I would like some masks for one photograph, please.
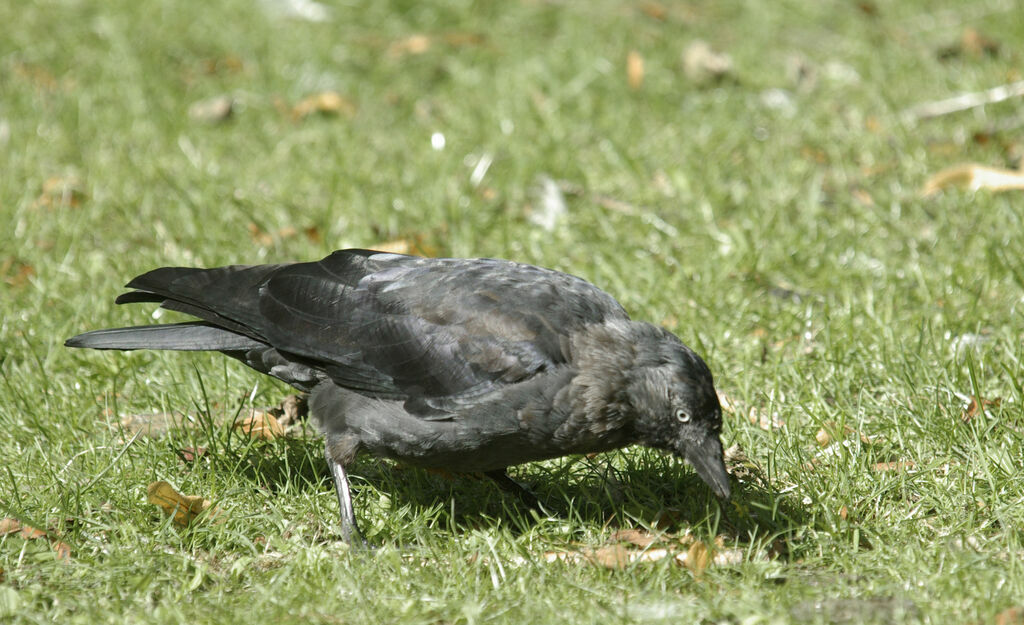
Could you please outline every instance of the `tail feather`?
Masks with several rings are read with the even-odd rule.
[[[125,350],[148,349],[184,351],[242,351],[268,347],[264,342],[203,322],[186,322],[170,324],[97,330],[84,333],[66,340],[65,345],[69,347],[109,350]]]

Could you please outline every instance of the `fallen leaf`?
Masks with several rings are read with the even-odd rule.
[[[191,119],[202,122],[213,123],[224,121],[231,117],[234,111],[234,101],[232,97],[227,95],[222,95],[216,97],[195,102],[188,108],[188,114]]]
[[[701,576],[708,566],[711,561],[711,553],[706,544],[702,541],[695,541],[689,548],[686,554],[686,558],[683,562],[684,566],[692,572],[697,577]]]
[[[400,57],[406,55],[419,55],[428,51],[432,45],[432,41],[429,36],[422,34],[414,34],[406,38],[395,42],[390,45],[388,49],[388,54],[394,58]]]
[[[623,545],[611,545],[596,549],[588,554],[588,558],[594,563],[607,568],[621,569],[631,563],[634,551]]]
[[[19,536],[24,539],[31,540],[47,537],[47,533],[43,530],[34,527],[22,525],[20,529]]]
[[[7,285],[14,287],[20,287],[26,285],[31,277],[36,274],[34,266],[10,255],[0,263],[0,276]]]
[[[273,243],[273,237],[254,222],[249,222],[246,226],[252,242],[262,247],[270,247]]]
[[[282,437],[285,433],[285,429],[273,415],[263,410],[253,409],[249,415],[239,418],[234,422],[233,427],[240,430],[251,437],[269,440]]]
[[[197,447],[186,447],[178,450],[178,454],[181,460],[186,463],[190,463],[202,457],[206,454],[207,448],[201,446]]]
[[[872,17],[877,17],[879,12],[877,6],[873,1],[863,0],[858,2],[856,6],[863,14]]]
[[[212,503],[200,496],[188,496],[180,494],[177,490],[166,481],[156,481],[147,486],[147,502],[158,506],[169,516],[173,516],[174,522],[180,526],[186,526],[194,520],[205,511],[210,510],[207,518],[213,519],[221,515],[221,510],[215,507],[211,509]]]
[[[988,407],[999,407],[1003,399],[997,398],[991,400],[972,396],[968,405],[961,416],[962,421],[968,422],[975,418],[978,414],[983,412]]]
[[[630,51],[627,56],[627,81],[630,88],[636,90],[642,86],[644,78],[644,60],[638,51]]]
[[[309,226],[303,229],[304,234],[309,241],[313,243],[317,243],[321,242],[322,238],[321,232],[317,226],[313,225],[314,226]]]
[[[1024,625],[1024,607],[1019,606],[1015,606],[1004,610],[997,614],[994,620],[995,625]]]
[[[5,536],[20,531],[21,527],[21,523],[16,519],[8,517],[9,518],[0,519],[0,536]]]
[[[69,561],[71,556],[71,549],[69,545],[61,541],[53,541],[52,546],[56,556],[60,560],[65,561]]]
[[[953,166],[942,170],[930,177],[926,182],[921,191],[921,196],[930,196],[951,187],[965,188],[972,191],[984,189],[996,192],[1011,190],[1024,190],[1024,171],[995,168],[973,163],[967,163]]]
[[[335,91],[326,91],[306,97],[292,108],[292,117],[297,120],[302,119],[314,114],[329,115],[343,114],[350,117],[356,113],[356,106],[350,101]]]
[[[873,465],[873,469],[878,472],[901,471],[905,469],[913,468],[916,466],[914,462],[910,460],[903,460],[899,461],[896,461],[877,463]]]
[[[60,206],[74,208],[79,207],[86,197],[83,183],[77,176],[70,175],[66,176],[53,176],[42,182],[41,193],[35,201],[34,206],[51,208]]]
[[[639,10],[647,16],[657,20],[663,20],[667,17],[668,9],[662,4],[652,1],[644,2],[639,6]]]
[[[733,61],[728,54],[717,52],[706,42],[702,40],[695,40],[683,51],[682,60],[684,74],[691,80],[698,83],[720,82],[733,71]]]
[[[294,394],[287,396],[279,403],[277,407],[270,409],[270,413],[277,418],[281,426],[287,427],[298,424],[300,420],[308,415],[308,403],[306,397]]]
[[[657,542],[657,538],[653,536],[648,532],[638,529],[621,529],[612,533],[609,540],[627,542],[642,548],[646,548]]]
[[[0,519],[0,536],[6,536],[14,533],[18,533],[19,537],[26,540],[46,539],[50,540],[53,549],[58,559],[65,561],[70,560],[71,549],[66,543],[56,540],[49,536],[47,532],[31,526],[24,525],[16,519],[7,517],[9,518]],[[0,581],[2,581],[2,568],[0,568]]]

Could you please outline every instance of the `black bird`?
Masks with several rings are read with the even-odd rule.
[[[487,474],[505,488],[516,489],[504,470],[510,465],[562,456],[611,450],[636,443],[668,451],[689,461],[718,497],[729,498],[730,487],[720,439],[721,411],[710,372],[703,360],[669,331],[648,323],[631,321],[616,299],[582,279],[553,270],[497,259],[433,259],[364,250],[341,250],[317,262],[212,268],[164,267],[132,279],[116,303],[157,302],[164,308],[193,315],[201,321],[91,331],[66,340],[66,346],[123,350],[146,349],[219,351],[310,394],[310,407],[326,436],[325,453],[341,507],[341,529],[347,543],[360,538],[345,469],[361,450],[416,466]]]

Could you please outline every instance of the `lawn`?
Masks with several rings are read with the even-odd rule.
[[[48,0],[0,5],[0,516],[11,530],[0,537],[0,623],[788,623],[1024,623],[1024,604],[1024,363],[1024,192],[950,187],[922,193],[933,174],[964,162],[1013,170],[1024,154],[1020,97],[928,118],[916,106],[1021,81],[1024,12],[1010,0],[698,2],[357,2]],[[153,322],[153,308],[112,304],[127,279],[152,267],[314,260],[339,247],[383,247],[433,255],[504,257],[584,276],[617,297],[634,317],[663,324],[706,358],[727,405],[723,442],[732,449],[733,498],[719,504],[688,465],[643,449],[524,465],[511,471],[550,505],[550,514],[532,513],[483,479],[431,474],[365,456],[352,469],[358,519],[377,551],[354,553],[338,540],[336,502],[315,435],[254,439],[231,427],[236,415],[277,404],[291,390],[217,354],[74,351],[62,340],[87,329]],[[182,528],[147,501],[147,485],[158,480],[211,501],[217,510]],[[176,426],[142,433],[124,424],[156,413],[189,415]],[[729,59],[693,52],[698,39]]]

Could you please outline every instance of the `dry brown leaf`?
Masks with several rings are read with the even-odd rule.
[[[642,548],[647,548],[659,540],[657,538],[646,531],[638,529],[621,529],[612,533],[610,540],[614,541],[627,542]]]
[[[422,54],[428,51],[432,44],[432,40],[429,36],[422,34],[415,34],[391,44],[388,49],[388,54],[394,58],[409,55],[417,55]]]
[[[722,410],[726,412],[736,414],[737,412],[737,403],[733,398],[719,390],[717,394]]]
[[[58,559],[65,561],[70,559],[71,551],[70,546],[61,541],[58,541],[49,536],[47,532],[31,526],[24,525],[16,519],[7,517],[9,518],[0,519],[0,536],[6,536],[14,533],[18,533],[19,537],[26,540],[45,539],[50,540],[53,549]],[[0,569],[0,581],[2,581],[2,569]]]
[[[84,186],[78,176],[71,175],[67,176],[53,176],[44,181],[41,187],[41,193],[35,201],[34,206],[39,207],[68,207],[75,208],[81,205],[86,197]]]
[[[994,621],[995,625],[1024,625],[1024,607],[1019,606],[1015,606],[1004,610],[996,615]]]
[[[7,256],[0,264],[0,276],[7,285],[14,287],[20,287],[26,285],[30,279],[36,273],[34,266],[12,256]]]
[[[52,547],[58,560],[69,561],[71,556],[71,549],[69,545],[61,541],[52,541]]]
[[[0,536],[4,536],[21,531],[21,523],[16,519],[8,517],[6,518],[0,519]]]
[[[916,466],[914,462],[910,460],[903,460],[899,461],[896,461],[877,463],[873,465],[873,469],[878,472],[901,471],[907,469],[913,468]]]
[[[639,10],[647,16],[657,20],[665,20],[668,13],[668,8],[659,2],[650,1],[644,2],[639,6]]]
[[[696,576],[700,577],[711,561],[711,553],[706,543],[702,541],[695,541],[689,548],[686,554],[686,558],[683,562],[684,566],[692,572]]]
[[[926,182],[921,192],[921,196],[930,196],[951,187],[965,188],[972,191],[984,189],[996,192],[1012,190],[1024,190],[1024,171],[995,168],[973,163],[967,163],[953,166],[942,170],[930,177]]]
[[[878,7],[874,2],[867,0],[863,0],[858,2],[856,6],[862,13],[870,17],[877,17],[879,13]]]
[[[314,114],[331,115],[343,114],[350,117],[356,113],[356,107],[351,101],[334,91],[326,91],[306,97],[293,107],[291,112],[294,119],[299,120]]]
[[[273,245],[273,237],[254,222],[249,222],[246,226],[253,243],[263,247],[267,247]]]
[[[991,400],[974,396],[971,396],[970,401],[968,405],[961,416],[962,421],[968,422],[975,418],[980,413],[990,407],[1000,407],[1002,398],[996,398]]]
[[[190,463],[202,457],[206,454],[207,448],[205,447],[199,446],[197,447],[186,447],[178,450],[178,455],[182,462],[186,463]]]
[[[322,238],[322,234],[317,226],[313,225],[314,226],[309,226],[303,229],[303,233],[310,242],[317,243],[321,242]]]
[[[644,61],[639,52],[633,50],[628,53],[626,65],[627,73],[627,80],[628,84],[631,89],[638,89],[642,86],[644,78]]]
[[[632,562],[633,556],[636,552],[624,545],[611,545],[599,548],[589,553],[587,557],[594,563],[607,568],[620,569],[625,567]]]
[[[275,416],[280,424],[287,429],[289,427],[298,424],[302,419],[308,415],[308,404],[306,398],[293,394],[287,396],[279,403],[277,407],[271,409],[270,413]]]
[[[174,522],[180,526],[186,526],[194,520],[202,513],[210,509],[207,518],[213,519],[221,515],[221,511],[215,507],[211,509],[212,503],[200,496],[188,496],[180,494],[177,490],[166,481],[156,481],[147,486],[147,502],[158,506],[169,516],[173,516]]]
[[[282,437],[285,433],[285,429],[276,418],[271,413],[255,409],[249,415],[239,418],[234,422],[233,427],[240,430],[251,437],[269,440]]]
[[[20,529],[19,536],[24,539],[31,540],[47,537],[47,533],[43,530],[30,526],[22,525]]]
[[[839,509],[838,513],[840,517],[844,521],[848,519],[849,513],[847,506],[844,505]]]

